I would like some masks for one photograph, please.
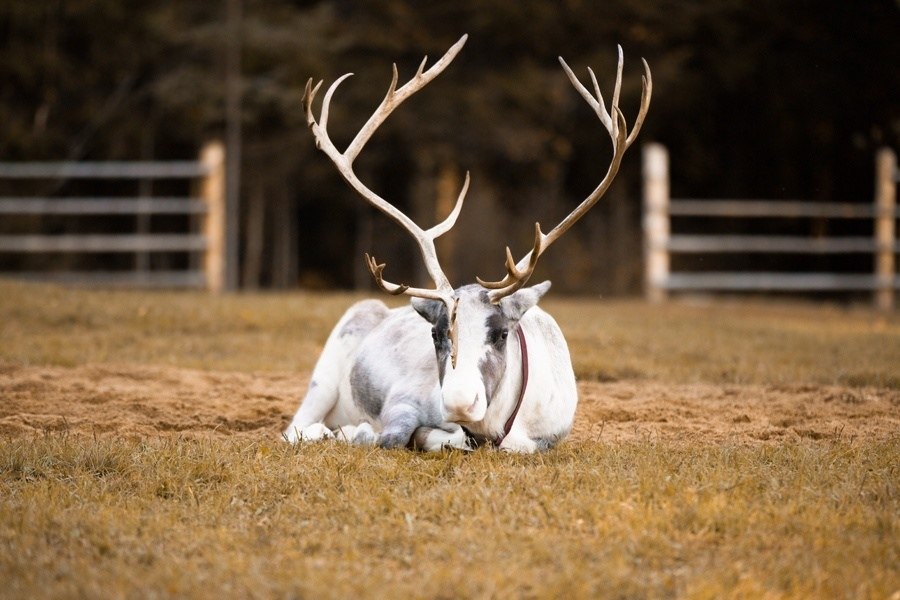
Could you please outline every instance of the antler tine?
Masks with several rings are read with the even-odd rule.
[[[617,45],[618,59],[617,64],[616,79],[612,101],[611,107],[611,111],[615,111],[618,108],[621,91],[623,71],[624,67],[624,54],[621,45]],[[618,123],[614,120],[613,124],[615,125]]]
[[[588,72],[592,82],[596,98],[596,102],[589,100],[605,127],[610,130],[612,126],[612,119],[609,113],[606,109],[598,81],[594,72],[589,66]],[[569,75],[570,81],[574,83],[581,93],[583,97],[591,98],[587,91],[566,65],[567,75]],[[565,64],[560,56],[560,61],[564,66]]]
[[[612,120],[610,115],[606,110],[596,77],[592,69],[588,68],[588,71],[594,86],[596,97],[593,96],[583,85],[562,57],[557,57],[560,63],[569,80],[578,92],[583,98],[594,110],[601,122],[607,130],[612,131]]]
[[[323,82],[321,79],[314,87],[312,86],[313,79],[309,78],[306,84],[304,94],[302,98],[302,103],[306,115],[307,125],[310,126],[315,122],[315,118],[312,113],[312,105],[315,97]]]
[[[335,80],[327,90],[324,96],[320,112],[319,127],[323,132],[327,132],[327,124],[329,116],[331,100],[338,86],[345,80],[353,75],[353,73],[348,73]]]
[[[470,175],[467,170],[463,185],[454,207],[444,221],[434,226],[427,231],[426,234],[436,239],[448,231],[454,226],[462,208],[468,189],[470,181]]]
[[[521,287],[528,279],[536,266],[537,260],[543,251],[545,236],[540,228],[540,224],[535,222],[535,238],[532,250],[527,253],[517,266],[509,246],[506,247],[506,257],[505,266],[508,274],[501,280],[493,282],[483,280],[476,276],[477,282],[484,287],[493,290],[508,290],[510,294]],[[501,297],[509,294],[504,293]]]
[[[644,69],[644,74],[642,77],[642,91],[640,108],[633,127],[626,141],[626,148],[630,146],[636,138],[642,126],[649,108],[650,100],[652,93],[652,78],[649,66],[644,58],[641,59]]]
[[[522,287],[532,275],[541,254],[558,239],[594,205],[608,190],[619,169],[624,153],[635,139],[646,116],[652,92],[652,81],[648,64],[643,60],[645,74],[642,80],[641,106],[633,130],[629,136],[626,119],[618,105],[621,90],[623,66],[623,52],[619,45],[616,82],[613,93],[610,112],[605,107],[596,78],[592,70],[588,70],[595,92],[593,96],[583,85],[561,57],[559,59],[563,69],[576,90],[592,108],[610,135],[613,147],[613,157],[606,173],[598,186],[578,206],[547,234],[542,234],[539,223],[535,225],[535,240],[533,248],[516,264],[510,250],[506,249],[506,276],[500,281],[488,282],[477,277],[479,283],[490,290],[489,297],[494,304]]]
[[[384,281],[382,274],[386,264],[384,263],[379,263],[367,253],[365,253],[365,261],[370,272],[381,290],[391,295],[400,295],[404,294],[409,290],[409,286],[404,284],[397,285]]]
[[[401,88],[395,89],[398,80],[396,64],[393,65],[393,80],[387,94],[380,105],[363,126],[348,147],[345,154],[351,162],[359,153],[375,131],[396,107],[439,75],[452,61],[463,47],[467,39],[468,35],[463,35],[436,63],[426,71],[422,71],[427,61],[427,55],[420,64],[415,75],[405,84]]]

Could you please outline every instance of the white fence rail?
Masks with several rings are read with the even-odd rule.
[[[134,180],[183,179],[196,181],[197,197],[156,197],[149,195],[122,197],[0,197],[0,215],[60,216],[64,217],[109,216],[136,216],[139,224],[135,233],[119,234],[50,234],[30,232],[0,235],[0,253],[24,254],[47,253],[83,254],[98,253],[134,253],[141,259],[133,271],[57,270],[25,271],[18,270],[3,272],[2,276],[77,284],[97,284],[107,286],[150,287],[203,287],[215,292],[221,291],[224,281],[224,176],[224,149],[221,143],[214,142],[204,146],[198,161],[98,162],[0,162],[0,180],[64,180],[81,179]],[[198,253],[203,257],[198,266],[182,270],[151,270],[146,256],[152,252]],[[187,215],[196,226],[182,233],[149,233],[145,222],[150,215]]]
[[[845,203],[819,203],[804,201],[671,199],[669,193],[669,159],[667,150],[659,144],[648,144],[643,151],[645,266],[645,294],[650,301],[663,301],[671,291],[715,291],[738,292],[761,291],[872,291],[877,308],[888,311],[894,307],[895,292],[900,289],[895,258],[900,249],[896,234],[896,220],[900,214],[895,203],[898,175],[896,154],[890,149],[881,149],[876,158],[875,201],[869,205]],[[735,272],[671,272],[671,254],[867,254],[874,255],[874,270],[870,273],[825,273]],[[789,219],[809,218],[846,219],[874,220],[874,234],[870,237],[814,237],[763,235],[705,235],[672,233],[672,216],[679,217],[766,218]]]

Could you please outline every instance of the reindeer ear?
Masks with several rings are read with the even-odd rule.
[[[447,311],[444,303],[438,300],[425,299],[416,297],[411,298],[411,304],[415,311],[433,325],[437,323],[441,316],[446,316]]]
[[[511,320],[517,321],[530,309],[535,306],[543,295],[548,291],[552,283],[548,280],[539,284],[526,288],[517,291],[511,295],[501,299],[500,304],[501,311],[505,317]]]

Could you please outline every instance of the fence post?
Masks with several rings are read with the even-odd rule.
[[[894,307],[894,285],[895,268],[894,247],[896,238],[895,223],[897,168],[897,157],[894,151],[889,148],[881,148],[876,155],[876,178],[875,191],[876,215],[875,232],[877,247],[875,265],[875,274],[878,284],[878,288],[875,293],[875,303],[878,310],[889,311]]]
[[[206,240],[206,248],[203,262],[207,289],[212,292],[219,293],[224,289],[225,278],[225,146],[217,140],[206,144],[201,151],[200,160],[206,170],[206,174],[201,184],[201,196],[206,205],[206,211],[203,221],[203,230]]]
[[[670,235],[670,223],[668,211],[669,201],[669,161],[667,149],[662,145],[654,142],[643,146],[643,191],[644,213],[643,219],[645,275],[645,297],[650,302],[663,302],[667,297],[666,283],[670,272],[670,259],[667,247]]]

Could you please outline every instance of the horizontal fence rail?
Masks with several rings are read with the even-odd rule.
[[[841,254],[864,253],[869,254],[883,250],[900,252],[900,244],[895,243],[891,246],[883,246],[873,239],[860,237],[816,238],[758,235],[673,235],[662,247],[671,252],[688,253],[786,253],[809,254]]]
[[[668,213],[672,216],[716,217],[800,218],[872,219],[881,215],[879,208],[873,205],[844,203],[819,203],[803,201],[735,200],[688,200],[670,199]],[[900,209],[895,208],[893,214],[895,218],[900,217]]]
[[[209,174],[211,167],[200,162],[192,161],[158,161],[146,162],[112,161],[110,162],[34,162],[0,163],[0,178],[13,179],[187,179],[200,178]]]
[[[0,252],[22,255],[39,254],[135,254],[135,271],[84,270],[10,271],[0,274],[23,279],[49,281],[68,284],[139,287],[205,287],[212,291],[221,291],[224,280],[224,147],[215,141],[204,148],[198,161],[118,162],[36,162],[0,163],[0,180],[60,180],[79,179],[136,180],[143,182],[164,179],[185,179],[195,181],[199,195],[195,197],[154,196],[149,194],[121,197],[70,197],[20,196],[0,198],[0,215],[30,217],[26,225],[40,229],[44,217],[71,218],[123,216],[136,218],[136,233],[74,233],[50,234],[31,231],[0,235]],[[149,253],[187,253],[189,257],[201,255],[200,265],[183,270],[150,269]],[[183,233],[154,233],[149,231],[149,217],[155,215],[188,216],[191,230]]]
[[[189,214],[199,215],[207,212],[207,203],[201,198],[142,197],[106,198],[75,197],[62,199],[58,198],[0,198],[0,214],[11,215],[83,215],[87,216],[98,215],[116,215]]]
[[[750,273],[672,273],[664,284],[667,290],[684,290],[713,289],[723,291],[755,291],[764,290],[768,291],[805,292],[828,291],[877,291],[883,287],[883,282],[876,276],[863,274],[793,273],[789,274],[760,272]],[[900,277],[894,277],[893,282],[889,282],[895,289],[900,287]]]
[[[702,200],[669,198],[669,166],[667,149],[657,143],[644,147],[644,198],[645,288],[647,298],[652,301],[663,301],[669,291],[708,291],[749,292],[754,291],[813,292],[869,291],[874,293],[875,303],[880,309],[893,309],[896,290],[900,290],[900,281],[895,268],[895,256],[900,250],[896,234],[896,221],[900,214],[896,204],[896,188],[899,177],[895,152],[888,149],[881,150],[876,159],[876,192],[873,204],[819,203],[806,201],[742,200],[718,199]],[[869,254],[875,257],[873,273],[688,272],[671,272],[671,254],[731,254],[842,255]],[[672,217],[711,218],[808,219],[853,219],[874,221],[874,234],[870,237],[813,237],[766,235],[672,234]]]
[[[207,246],[206,236],[199,234],[79,234],[75,235],[21,235],[0,237],[0,252],[45,253],[103,253],[160,252],[180,252],[203,251]]]

